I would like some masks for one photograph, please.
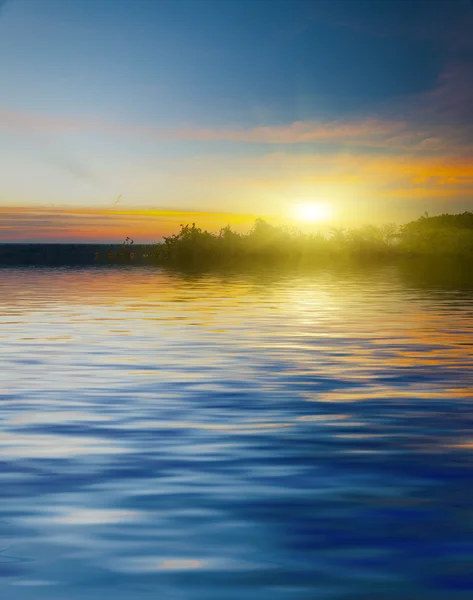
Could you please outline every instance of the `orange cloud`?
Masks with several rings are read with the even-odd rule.
[[[412,154],[406,155],[378,155],[345,153],[332,155],[292,155],[284,153],[274,153],[252,161],[258,164],[262,172],[271,173],[271,178],[275,183],[293,179],[324,183],[344,183],[352,185],[369,185],[385,189],[403,183],[407,186],[415,187],[421,184],[431,190],[439,190],[444,186],[455,187],[461,190],[473,187],[473,156],[425,156]]]
[[[0,207],[0,242],[10,241],[103,242],[120,243],[129,235],[138,243],[153,242],[176,231],[181,223],[187,224],[194,222],[201,226],[216,230],[228,224],[236,228],[248,228],[254,221],[255,217],[251,215],[192,211],[154,210],[117,210],[76,208],[55,210],[49,208],[31,207]]]

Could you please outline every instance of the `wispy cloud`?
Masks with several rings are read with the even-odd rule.
[[[404,112],[404,119],[376,117],[325,121],[298,121],[281,125],[249,127],[205,128],[197,126],[182,128],[158,128],[151,125],[140,125],[121,123],[111,123],[100,119],[66,118],[20,112],[0,107],[0,129],[9,130],[14,133],[47,135],[97,133],[115,136],[169,140],[213,142],[219,143],[284,145],[311,144],[350,147],[361,147],[397,150],[440,151],[445,148],[450,150],[469,143],[465,130],[460,130],[449,116],[468,114],[469,100],[473,100],[473,86],[463,73],[445,72],[439,81],[438,87],[426,94],[412,99],[407,106],[394,108],[392,114]]]
[[[464,131],[467,127],[468,133],[472,134],[473,124],[473,116],[471,108],[473,104],[473,63],[453,62],[447,65],[441,74],[436,88],[424,95],[418,103],[418,109],[423,111],[424,115],[430,115],[438,121],[455,126]]]
[[[306,121],[295,122],[288,125],[278,126],[258,127],[247,129],[225,129],[221,130],[201,129],[188,129],[179,131],[174,134],[178,137],[189,139],[256,143],[285,144],[334,141],[363,143],[363,141],[372,142],[376,140],[381,140],[404,131],[407,123],[401,122],[390,122],[377,119],[367,119],[356,121],[334,121],[328,122]]]
[[[382,144],[382,140],[404,132],[407,126],[404,121],[389,121],[373,118],[358,120],[314,121],[298,121],[286,125],[246,128],[235,128],[215,129],[194,127],[167,129],[145,125],[120,124],[97,120],[78,118],[64,118],[28,113],[0,108],[0,127],[21,131],[51,133],[69,133],[102,132],[111,134],[155,137],[188,140],[281,144],[333,141],[378,143]]]

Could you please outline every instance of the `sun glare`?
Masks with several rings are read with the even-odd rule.
[[[307,222],[322,222],[330,219],[332,215],[332,208],[328,204],[322,203],[305,202],[297,204],[294,208],[294,216],[297,220]]]

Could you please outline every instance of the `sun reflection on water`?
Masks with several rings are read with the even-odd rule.
[[[341,596],[397,599],[413,589],[433,599],[453,566],[470,586],[466,565],[472,557],[466,513],[471,512],[473,395],[473,288],[461,291],[421,285],[389,266],[375,270],[323,269],[310,273],[187,274],[149,269],[3,270],[0,282],[0,311],[2,338],[0,345],[0,548],[15,548],[0,552],[0,592],[11,600],[83,600],[122,590],[124,598],[182,597],[191,600],[324,598],[335,589]]]

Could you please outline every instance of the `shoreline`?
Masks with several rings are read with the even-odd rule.
[[[349,250],[344,249],[306,254],[280,254],[268,252],[243,253],[235,256],[207,255],[201,257],[197,254],[189,257],[177,259],[167,258],[160,255],[161,244],[134,244],[134,246],[119,244],[23,243],[0,243],[0,267],[43,266],[149,266],[185,268],[208,270],[224,268],[250,269],[254,266],[263,267],[281,267],[288,268],[313,267],[334,264],[396,264],[408,262],[456,262],[473,266],[473,256],[459,253],[443,253],[439,250],[429,253],[407,251],[395,248],[386,251],[376,252]]]

